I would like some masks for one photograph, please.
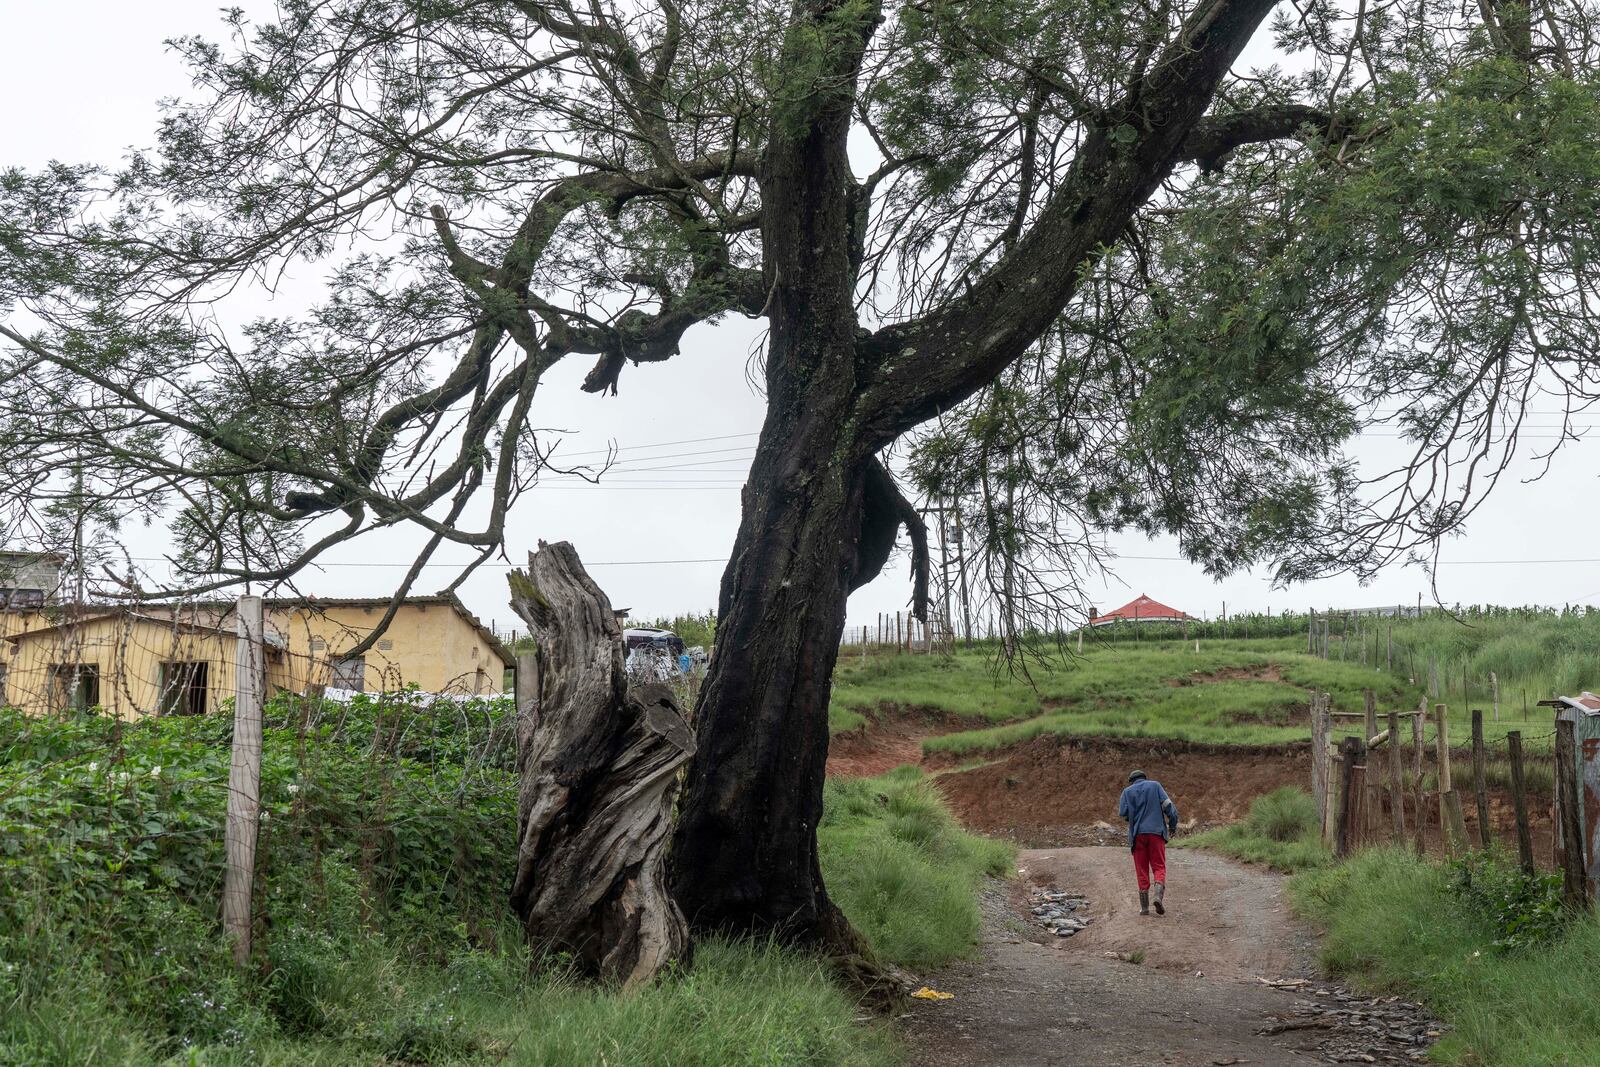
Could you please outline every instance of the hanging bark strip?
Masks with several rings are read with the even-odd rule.
[[[512,607],[528,624],[537,646],[538,696],[518,706],[519,846],[511,901],[533,945],[570,953],[583,972],[633,988],[652,979],[665,965],[689,957],[691,947],[684,918],[664,886],[663,860],[678,770],[695,751],[693,736],[668,688],[653,684],[627,690],[622,633],[608,599],[587,575],[570,543],[541,544],[526,570],[511,573]]]

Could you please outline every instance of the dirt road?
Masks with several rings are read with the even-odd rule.
[[[1127,850],[1118,846],[1026,850],[1019,858],[1020,877],[987,898],[982,956],[927,977],[932,988],[956,994],[954,1000],[918,1002],[904,1022],[917,1067],[1144,1067],[1148,1065],[1292,1065],[1336,1062],[1411,1063],[1422,1055],[1417,1040],[1428,1024],[1404,1004],[1362,1003],[1318,982],[1278,989],[1258,979],[1314,978],[1312,935],[1289,914],[1279,876],[1201,852],[1169,850],[1168,916],[1139,917]],[[1026,902],[1035,886],[1085,893],[1092,925],[1072,938],[1058,939],[1033,924]]]

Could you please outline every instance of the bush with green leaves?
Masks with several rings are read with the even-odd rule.
[[[1453,889],[1468,911],[1494,934],[1493,944],[1498,949],[1510,951],[1535,947],[1554,940],[1573,916],[1563,903],[1561,876],[1556,874],[1529,873],[1493,854],[1470,853],[1452,862]]]

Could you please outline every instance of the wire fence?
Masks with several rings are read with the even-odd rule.
[[[1553,716],[1550,730],[1514,731],[1498,737],[1485,736],[1482,710],[1473,712],[1470,727],[1451,717],[1445,704],[1426,704],[1402,711],[1379,711],[1373,702],[1367,712],[1336,712],[1328,695],[1318,693],[1312,701],[1312,791],[1319,807],[1324,841],[1341,854],[1372,844],[1391,844],[1414,849],[1420,854],[1455,854],[1498,847],[1519,855],[1526,867],[1555,866],[1560,832],[1555,809],[1558,773]]]

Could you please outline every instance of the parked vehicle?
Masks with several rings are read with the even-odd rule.
[[[676,657],[684,652],[685,646],[683,640],[670,631],[656,628],[626,628],[623,633],[628,650],[641,649],[658,649]]]

